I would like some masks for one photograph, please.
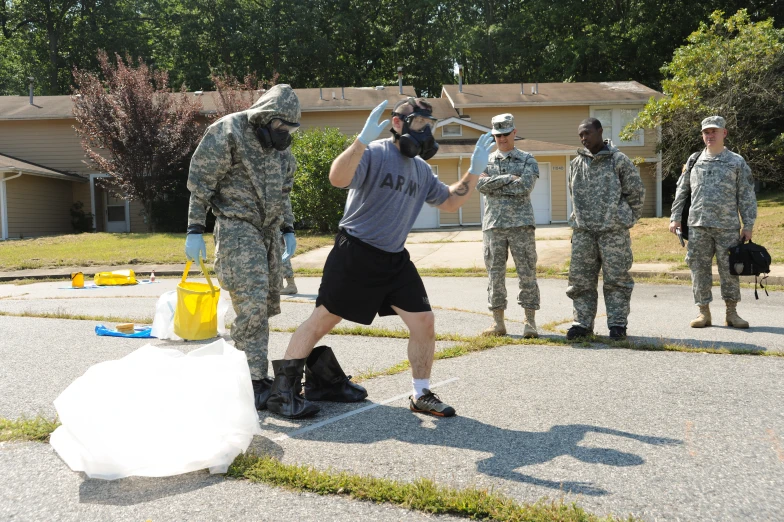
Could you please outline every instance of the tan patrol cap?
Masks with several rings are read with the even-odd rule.
[[[726,123],[724,118],[720,116],[711,116],[702,120],[701,127],[701,131],[709,128],[726,129]]]
[[[511,132],[515,129],[514,118],[512,114],[507,113],[505,114],[501,114],[493,117],[491,121],[492,125],[492,131],[491,131],[493,135],[506,134]]]

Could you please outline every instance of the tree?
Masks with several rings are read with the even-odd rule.
[[[179,93],[172,93],[168,84],[168,74],[164,71],[153,71],[140,59],[135,67],[131,58],[116,57],[116,66],[110,63],[105,52],[100,52],[98,58],[104,81],[94,73],[74,69],[73,73],[76,86],[73,93],[74,115],[78,124],[75,128],[82,141],[82,146],[94,169],[110,174],[107,188],[124,199],[140,201],[143,205],[149,231],[155,231],[155,221],[152,217],[153,202],[170,193],[177,186],[178,170],[181,176],[183,162],[192,154],[200,139],[202,130],[197,120],[202,104],[196,97],[188,96],[183,85]]]
[[[297,166],[291,198],[295,221],[302,223],[307,227],[317,228],[321,232],[337,232],[339,222],[343,215],[347,195],[347,191],[336,188],[330,184],[328,175],[333,160],[353,142],[354,138],[345,136],[336,128],[312,129],[294,134],[291,149],[297,161]]]
[[[706,116],[720,114],[726,119],[729,132],[727,146],[747,160],[757,180],[784,182],[784,66],[784,30],[775,28],[772,19],[753,23],[746,10],[742,9],[727,19],[722,11],[715,11],[710,17],[710,24],[701,23],[699,29],[688,37],[688,43],[675,51],[672,61],[661,68],[664,75],[663,88],[666,98],[650,101],[639,115],[625,130],[627,135],[638,129],[662,125],[661,142],[663,173],[678,173],[689,154],[702,147],[699,123]]]

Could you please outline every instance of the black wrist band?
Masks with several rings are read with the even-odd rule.
[[[284,234],[289,233],[293,233],[295,232],[294,228],[290,226],[286,226],[281,229],[281,232]]]
[[[203,225],[197,224],[193,224],[188,226],[187,231],[188,234],[203,234],[205,230],[205,226]]]

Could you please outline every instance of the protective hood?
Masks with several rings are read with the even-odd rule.
[[[576,150],[579,155],[589,158],[596,158],[602,156],[613,156],[616,152],[620,152],[618,148],[615,147],[609,139],[605,139],[604,142],[605,147],[601,150],[594,156],[588,149],[584,148]]]
[[[268,90],[255,102],[251,108],[246,111],[248,115],[248,120],[253,124],[259,126],[265,125],[275,118],[278,118],[290,123],[299,123],[301,115],[299,100],[293,89],[288,84],[278,84]]]

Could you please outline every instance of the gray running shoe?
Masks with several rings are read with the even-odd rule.
[[[422,413],[442,417],[450,417],[455,415],[455,409],[442,402],[437,395],[433,393],[428,389],[423,389],[424,395],[418,399],[414,400],[413,396],[409,396],[410,402],[410,410],[417,413]]]

